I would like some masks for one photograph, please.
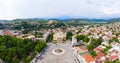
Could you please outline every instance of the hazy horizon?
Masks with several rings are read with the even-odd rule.
[[[104,19],[119,18],[120,16],[120,0],[99,0],[101,1],[97,0],[73,0],[75,1],[71,0],[33,0],[35,1],[31,0],[9,0],[11,1],[5,0],[0,0],[0,20],[7,20],[18,19],[35,18],[65,18],[63,19],[68,18],[88,18],[92,19],[93,18],[100,19]]]

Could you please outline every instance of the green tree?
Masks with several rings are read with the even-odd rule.
[[[80,28],[77,33],[77,34],[81,32],[82,28]]]
[[[83,40],[83,42],[89,43],[87,42],[89,42],[89,38],[87,37],[86,36]]]
[[[31,59],[31,57],[27,57],[24,59],[24,63],[30,63]]]
[[[1,59],[7,63],[16,63],[23,62],[23,63],[29,63],[34,56],[35,56],[37,50],[37,52],[39,52],[45,48],[46,46],[46,42],[36,41],[35,41],[28,39],[22,39],[18,38],[5,35],[6,36],[0,36],[0,59]],[[25,57],[25,61],[25,62],[24,61],[24,60],[21,59],[24,59]]]
[[[107,62],[104,63],[120,63],[120,61],[117,59],[113,61],[108,60]]]
[[[91,38],[91,41],[89,45],[87,45],[88,50],[90,51],[97,47],[97,46],[101,45],[102,39],[101,37],[97,39]]]
[[[90,51],[90,53],[92,56],[93,57],[97,56],[96,55],[96,51],[95,53],[92,49],[92,51]]]
[[[110,46],[105,46],[107,47],[103,50],[101,51],[105,54],[107,54],[107,51],[113,47]]]
[[[71,41],[73,34],[73,33],[69,31],[67,32],[66,33],[66,39],[70,39]]]
[[[11,62],[12,63],[19,63],[19,60],[17,58],[13,58]]]
[[[85,37],[85,35],[77,35],[76,37],[77,41],[83,40]]]
[[[46,42],[52,42],[53,38],[53,34],[55,33],[52,33],[48,35],[46,39]]]

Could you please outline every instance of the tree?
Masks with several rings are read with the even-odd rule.
[[[0,36],[0,59],[1,59],[7,63],[17,63],[24,62],[22,63],[29,63],[34,56],[35,56],[36,52],[37,50],[37,52],[41,52],[41,50],[43,50],[46,46],[46,42],[36,41],[35,41],[28,39],[22,39],[18,38],[5,35],[6,36]],[[25,62],[24,61],[23,59],[25,58]]]
[[[105,54],[106,54],[108,50],[112,48],[111,46],[105,46],[107,47],[103,50],[101,51]]]
[[[115,40],[111,39],[109,40],[109,44],[110,44]]]
[[[89,45],[87,45],[88,50],[90,51],[97,47],[97,46],[101,45],[102,39],[101,37],[97,39],[91,38],[91,41]]]
[[[25,29],[21,32],[23,32],[23,34],[27,34],[30,30],[29,29]]]
[[[113,61],[108,60],[107,62],[104,63],[120,63],[120,61],[117,59]]]
[[[117,37],[115,37],[109,40],[109,44],[111,44],[113,42],[118,42],[119,44],[119,41]]]
[[[85,35],[77,35],[76,37],[77,41],[83,40],[85,37]]]
[[[35,38],[36,36],[37,38],[38,33],[36,30],[34,33]]]
[[[46,42],[51,42],[53,39],[53,34],[55,33],[52,33],[48,35],[46,39]]]
[[[115,37],[112,39],[116,42],[120,42],[119,41],[117,37]]]
[[[89,43],[87,42],[89,42],[89,38],[87,37],[86,36],[83,40],[83,42]]]
[[[73,35],[72,32],[68,31],[67,33],[66,31],[66,39],[70,39],[71,40]]]
[[[66,25],[62,22],[58,22],[54,24],[54,28],[57,27],[61,27]]]
[[[29,63],[31,61],[31,57],[27,57],[24,59],[24,63]]]
[[[80,28],[77,33],[77,34],[81,32],[82,29]]]
[[[15,58],[13,58],[11,63],[19,63],[18,59],[14,57]]]
[[[96,55],[96,51],[95,53],[92,49],[92,51],[90,51],[90,53],[92,56],[93,57],[97,56]]]

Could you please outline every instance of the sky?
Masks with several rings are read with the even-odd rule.
[[[8,20],[20,18],[69,18],[67,17],[74,18],[119,18],[120,16],[120,0],[0,0],[0,19],[4,19]]]

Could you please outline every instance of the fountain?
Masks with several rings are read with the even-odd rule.
[[[64,49],[60,48],[56,48],[58,49],[54,49],[52,50],[53,54],[58,55],[60,55],[64,53]]]
[[[64,50],[57,48],[59,49],[53,50],[57,53],[62,53],[63,51]]]

